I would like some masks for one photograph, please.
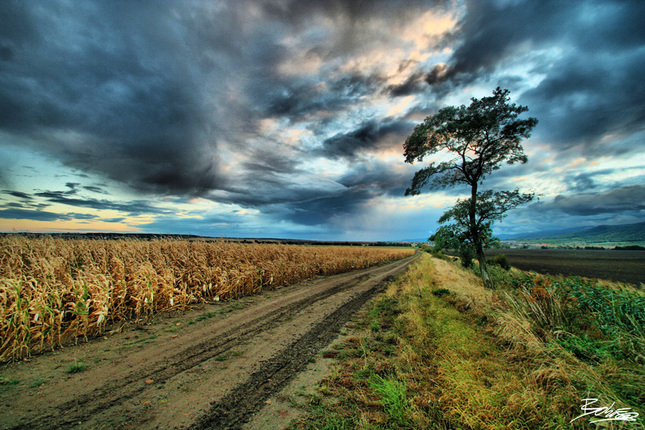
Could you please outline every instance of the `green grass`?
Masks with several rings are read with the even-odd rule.
[[[41,379],[39,379],[34,381],[28,386],[31,388],[37,388],[46,383],[46,381]]]
[[[81,361],[76,361],[72,364],[68,366],[67,371],[68,375],[69,374],[81,373],[87,370],[87,365],[80,360]]]
[[[632,405],[645,404],[645,295],[633,288],[602,285],[596,281],[577,277],[556,277],[516,273],[507,277],[502,287],[515,313],[522,316],[529,322],[534,333],[547,345],[557,345],[580,361],[603,373],[602,380],[615,394],[616,398]],[[602,369],[615,369],[608,372]]]
[[[318,398],[307,406],[308,417],[292,423],[290,429],[415,429],[420,428],[453,429],[549,429],[572,428],[569,421],[580,414],[581,398],[599,397],[603,404],[630,408],[644,416],[645,368],[641,363],[643,344],[641,295],[633,290],[612,288],[578,279],[526,276],[516,271],[507,272],[499,267],[494,268],[500,286],[494,291],[475,285],[465,269],[424,255],[360,316],[354,334],[325,352],[337,362],[333,371],[320,385]],[[643,429],[642,422],[630,423],[630,429]],[[581,418],[575,429],[590,423]]]
[[[411,418],[413,412],[407,394],[407,388],[404,381],[399,381],[392,376],[385,378],[377,374],[371,376],[369,386],[379,398],[379,402],[382,406],[389,419],[392,423],[400,428],[413,427],[413,421]]]
[[[6,391],[9,390],[13,388],[20,383],[20,380],[14,379],[10,379],[2,377],[0,377],[0,392]]]

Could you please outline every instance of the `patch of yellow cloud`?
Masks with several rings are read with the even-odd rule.
[[[389,85],[399,85],[407,81],[418,69],[417,65],[429,61],[435,56],[445,54],[447,50],[438,47],[437,41],[442,36],[456,27],[458,19],[453,13],[439,14],[433,11],[428,11],[410,22],[406,22],[400,29],[392,28],[392,23],[378,21],[371,23],[371,27],[366,29],[367,32],[377,32],[386,27],[395,40],[385,49],[382,44],[375,44],[373,48],[366,50],[360,56],[354,56],[339,68],[342,73],[351,73],[357,71],[371,71],[385,77]]]
[[[416,50],[425,50],[433,38],[440,36],[456,27],[457,23],[457,17],[452,14],[441,14],[439,15],[432,11],[428,11],[404,28],[402,39],[413,42]]]
[[[145,225],[149,224],[155,221],[156,219],[157,218],[153,215],[140,215],[140,216],[129,218],[127,220],[128,224],[132,226]]]
[[[568,163],[568,164],[565,166],[570,168],[578,166],[587,162],[587,159],[583,157],[578,157],[580,158],[577,158]]]
[[[298,147],[301,143],[304,138],[308,137],[313,136],[313,132],[311,130],[301,129],[293,128],[295,129],[290,129],[286,130],[282,137],[283,138],[283,142],[293,147]]]
[[[390,108],[387,112],[387,116],[395,117],[401,115],[405,110],[409,108],[416,98],[413,96],[409,96],[404,98],[403,98],[397,103],[390,107]]]
[[[264,135],[269,134],[273,132],[277,129],[279,125],[279,121],[275,119],[271,118],[264,118],[266,119],[261,119],[258,123],[258,132],[262,135]]]
[[[239,209],[241,210],[237,210],[236,213],[238,215],[245,215],[256,214],[260,211],[255,210],[251,211],[252,210],[243,209]]]
[[[285,61],[278,65],[277,69],[280,74],[286,77],[312,76],[318,74],[321,70],[324,63],[323,59],[316,53],[310,49],[303,49],[294,54],[288,61]]]

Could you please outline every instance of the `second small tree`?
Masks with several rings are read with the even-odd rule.
[[[488,288],[493,286],[486,265],[484,248],[492,239],[492,222],[502,219],[508,210],[533,199],[533,194],[522,194],[518,190],[497,192],[479,190],[480,186],[487,175],[500,168],[502,164],[527,163],[527,158],[521,144],[522,138],[528,138],[532,129],[538,122],[535,118],[518,119],[519,115],[529,108],[509,103],[509,91],[498,87],[492,97],[474,98],[469,106],[449,107],[441,109],[437,114],[427,117],[404,142],[404,154],[406,163],[422,162],[425,156],[441,152],[449,154],[451,158],[447,161],[433,162],[415,173],[410,187],[406,191],[406,195],[418,195],[426,184],[436,189],[463,184],[470,187],[470,197],[460,201],[440,218],[440,224],[453,220],[454,224],[440,228],[434,238],[445,243],[458,244],[460,252],[474,254],[478,261],[483,282]]]

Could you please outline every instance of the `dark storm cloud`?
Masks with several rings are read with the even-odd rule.
[[[536,88],[525,93],[522,99],[539,117],[541,123],[536,132],[544,138],[559,144],[561,148],[583,144],[591,149],[597,155],[604,153],[608,150],[608,143],[599,148],[595,145],[603,136],[610,134],[614,135],[614,152],[619,151],[627,152],[639,149],[626,142],[621,145],[620,139],[645,129],[645,87],[642,83],[642,72],[645,68],[645,57],[639,52],[629,52],[604,62],[590,62],[586,56],[572,56],[567,63],[555,68]]]
[[[329,81],[322,85],[320,81],[304,80],[296,80],[279,76],[269,76],[259,79],[249,86],[249,91],[255,103],[257,103],[260,115],[264,117],[288,117],[292,123],[304,119],[308,116],[321,112],[339,112],[354,104],[362,97],[368,96],[377,92],[382,84],[383,78],[378,76],[364,76],[354,72]]]
[[[356,166],[337,181],[341,184],[350,189],[372,189],[375,194],[397,197],[403,196],[407,187],[409,187],[411,178],[407,172],[394,171],[391,166],[384,163],[364,163]]]
[[[387,164],[371,160],[356,163],[336,182],[330,181],[324,182],[295,184],[278,173],[274,174],[263,166],[259,166],[255,172],[259,177],[250,176],[246,182],[250,186],[256,189],[254,193],[241,189],[237,191],[238,195],[228,195],[214,200],[221,202],[234,202],[244,207],[260,208],[263,214],[276,223],[286,221],[305,226],[323,226],[330,229],[333,220],[360,213],[361,209],[367,202],[382,196],[402,196],[411,179],[403,172],[395,172]]]
[[[345,0],[331,0],[313,1],[290,0],[283,2],[268,1],[264,3],[264,10],[271,16],[296,25],[301,25],[306,19],[316,15],[323,15],[333,17],[340,17],[348,20],[351,28],[351,24],[357,21],[368,19],[375,16],[387,16],[394,20],[405,20],[408,15],[417,13],[421,10],[426,10],[430,7],[443,8],[451,3],[447,0],[375,0],[367,1]]]
[[[9,208],[29,210],[36,210],[41,211],[52,205],[48,203],[37,202],[39,201],[31,196],[25,193],[4,190],[3,193],[16,196],[22,199],[20,202],[8,202],[0,200],[0,208]]]
[[[82,187],[86,190],[100,194],[110,194],[99,186],[84,186]]]
[[[422,72],[418,72],[412,74],[406,81],[401,84],[397,85],[392,85],[387,88],[387,92],[390,96],[395,97],[406,96],[418,93],[423,92],[426,88],[424,84],[424,76]]]
[[[194,34],[186,34],[180,24],[172,20],[172,4],[165,2],[145,3],[118,2],[63,5],[52,2],[30,3],[2,2],[0,15],[9,16],[18,15],[29,31],[5,28],[0,34],[0,44],[13,47],[11,59],[0,64],[0,130],[30,138],[31,144],[55,156],[64,163],[87,172],[101,173],[143,190],[192,194],[220,186],[226,181],[217,173],[216,139],[208,134],[215,125],[204,118],[206,102],[199,87],[200,65],[187,61],[187,56],[197,48]]]
[[[23,220],[25,219],[39,221],[58,221],[81,220],[92,220],[99,219],[99,217],[92,214],[70,213],[62,214],[39,210],[17,209],[4,209],[0,211],[0,219],[8,219]]]
[[[2,22],[2,26],[0,26],[0,45],[6,53],[3,60],[7,61],[13,58],[14,50],[21,47],[25,44],[31,42],[37,34],[37,30],[29,19],[28,4],[17,0],[6,0],[0,8],[0,22]]]
[[[580,173],[578,174],[569,176],[565,179],[569,188],[571,191],[580,192],[589,191],[599,187],[594,179],[595,173]]]
[[[27,206],[20,203],[10,202],[9,203],[5,203],[0,206],[0,207],[5,208],[12,208],[23,209]]]
[[[459,24],[459,33],[462,43],[455,51],[447,68],[441,65],[434,68],[428,77],[429,83],[436,84],[460,75],[474,75],[493,70],[501,60],[512,54],[525,41],[540,42],[547,39],[554,40],[561,38],[564,26],[570,18],[570,14],[566,9],[577,2],[546,1],[534,2],[529,1],[507,2],[501,7],[495,0],[472,0],[467,2],[467,12],[464,18]]]
[[[590,216],[604,214],[628,214],[641,215],[645,214],[645,185],[630,185],[599,193],[582,193],[570,195],[559,195],[551,202],[538,203],[531,208],[537,211],[558,211],[568,215],[581,216]]]
[[[64,217],[60,214],[44,211],[40,211],[21,209],[4,209],[0,211],[0,218],[3,219],[17,219],[15,220],[25,219],[41,221],[53,221],[60,220]]]
[[[333,220],[345,218],[360,214],[366,204],[375,199],[386,196],[393,197],[401,197],[409,184],[410,178],[405,172],[395,171],[385,163],[373,161],[367,161],[354,164],[338,181],[342,187],[332,189],[324,193],[312,189],[301,194],[302,199],[283,202],[280,209],[275,211],[274,216],[302,225],[332,227]],[[267,213],[271,213],[270,207]]]
[[[331,181],[320,180],[316,183],[300,183],[286,177],[262,171],[258,177],[249,174],[240,186],[221,195],[213,196],[211,200],[221,203],[235,204],[245,208],[257,208],[267,212],[271,206],[282,205],[288,205],[317,198],[335,195],[340,185]]]
[[[434,66],[428,74],[426,75],[425,80],[428,84],[432,86],[445,82],[455,74],[446,64],[440,64]]]
[[[288,156],[281,154],[262,148],[258,148],[251,152],[249,160],[242,163],[245,171],[249,180],[258,179],[257,175],[266,175],[270,176],[279,174],[282,175],[289,175],[303,172],[301,168],[299,168],[294,156]]]
[[[283,59],[296,72],[300,67],[297,61],[290,59],[288,49],[279,42],[275,35],[267,34],[264,39],[260,39],[255,42],[262,46],[261,53],[268,58],[262,61],[263,68],[249,85],[250,100],[258,104],[264,116],[286,116],[293,122],[319,112],[339,112],[354,104],[363,97],[383,92],[394,97],[418,92],[425,88],[422,84],[423,73],[419,71],[403,85],[384,87],[386,76],[364,74],[365,70],[357,69],[353,71],[328,69],[319,72],[325,74],[300,79],[286,76],[274,69]],[[333,27],[325,29],[330,32],[323,37],[311,37],[310,47],[304,58],[317,58],[330,65],[337,61],[343,62],[353,55],[360,55],[370,48],[383,47],[393,38],[388,28],[376,32],[362,25],[375,18],[382,19],[395,28],[404,27],[410,20],[431,9],[441,10],[450,2],[421,0],[417,1],[381,1],[359,2],[348,0],[333,0],[317,2],[289,1],[285,2],[264,2],[264,10],[270,18],[285,23],[291,31],[306,32],[313,19],[321,15],[334,18]],[[286,31],[282,26],[272,31]]]
[[[68,182],[64,185],[70,189],[64,193],[70,195],[77,194],[79,190],[78,191],[78,187],[82,184],[78,183],[76,183]]]
[[[569,175],[566,176],[563,181],[567,185],[569,190],[573,192],[580,193],[588,192],[601,188],[602,176],[614,174],[620,171],[627,172],[633,169],[627,168],[622,169],[604,169],[595,171],[578,173]]]
[[[29,194],[22,192],[7,190],[5,190],[2,192],[13,196],[16,197],[27,200],[31,200],[33,198]]]
[[[642,101],[645,96],[645,88],[640,77],[645,66],[642,47],[645,43],[645,26],[641,25],[645,12],[645,3],[641,1],[615,1],[603,0],[580,2],[563,2],[556,0],[538,1],[500,2],[492,0],[474,0],[467,3],[467,13],[459,24],[459,31],[454,36],[460,43],[448,63],[435,66],[425,79],[438,93],[446,93],[484,77],[496,76],[506,85],[514,78],[505,74],[505,62],[524,52],[528,44],[536,53],[541,64],[535,64],[532,72],[547,74],[540,85],[526,93],[520,101],[531,109],[530,113],[541,119],[535,135],[564,147],[570,147],[581,143],[592,147],[605,134],[630,134],[642,129],[645,122],[645,108]],[[538,52],[552,48],[564,51],[556,58]],[[628,151],[632,149],[626,143],[621,150]]]
[[[356,129],[346,133],[340,133],[324,141],[323,146],[317,153],[328,158],[337,159],[343,158],[350,159],[354,159],[361,151],[377,149],[383,145],[389,145],[384,140],[387,136],[392,135],[402,138],[413,128],[408,122],[402,121],[384,121],[382,122],[371,120],[364,123]]]
[[[140,200],[134,200],[127,202],[118,202],[107,200],[101,200],[89,198],[69,198],[69,192],[57,191],[45,191],[36,193],[33,196],[44,198],[47,202],[101,210],[114,210],[128,213],[133,216],[144,214],[160,214],[170,212],[166,209],[161,209],[150,204],[146,201]]]
[[[77,176],[56,192],[44,185],[35,195],[20,187],[0,168],[0,185],[9,199],[22,202],[3,205],[1,210],[25,210],[25,217],[65,217],[41,209],[54,204],[97,210],[115,210],[132,215],[153,214],[158,219],[149,229],[174,229],[180,219],[149,200],[120,201],[99,184],[106,178],[148,196],[201,197],[217,202],[261,210],[260,218],[311,226],[330,226],[330,219],[356,215],[374,198],[402,195],[411,177],[374,160],[374,153],[401,145],[421,115],[434,113],[442,96],[454,90],[454,98],[466,84],[497,80],[503,85],[524,91],[521,102],[541,121],[535,135],[561,148],[590,143],[611,132],[635,147],[641,143],[629,133],[643,129],[643,43],[643,2],[597,1],[582,2],[481,0],[469,2],[458,28],[437,41],[429,37],[425,49],[402,30],[431,8],[456,17],[463,2],[420,0],[344,0],[302,1],[242,0],[233,2],[111,1],[68,2],[51,0],[0,2],[0,132],[13,143],[77,171]],[[317,157],[333,160],[333,166],[347,165],[346,173],[326,176],[308,172],[303,166]],[[410,104],[407,119],[384,117],[385,103],[401,102],[399,97],[425,94]],[[194,222],[195,234],[201,228],[216,232],[220,225],[238,225],[250,215],[224,216]],[[521,55],[534,67],[527,73],[544,75],[536,89],[519,72],[507,71],[506,65]],[[592,175],[581,174],[567,178],[571,191],[604,190]],[[425,54],[441,57],[446,64],[423,64]],[[396,52],[419,50],[422,55],[399,59]],[[563,46],[560,58],[553,58],[548,50]],[[630,149],[626,143],[615,143],[614,151]],[[392,81],[398,63],[402,80]],[[565,195],[557,203],[567,209]],[[38,204],[43,215],[33,215]]]
[[[639,0],[617,2],[606,0],[579,2],[562,2],[558,0],[506,2],[500,2],[493,0],[472,0],[467,3],[467,12],[464,18],[459,24],[458,38],[462,41],[451,59],[445,80],[462,74],[477,74],[493,70],[503,59],[517,53],[522,46],[528,42],[537,47],[547,46],[551,43],[568,46],[584,52],[610,52],[616,49],[622,50],[640,47],[645,39],[645,30],[642,25],[642,18],[645,14],[645,5]]]
[[[26,138],[25,143],[85,173],[98,173],[144,192],[174,195],[204,195],[211,191],[225,191],[236,203],[245,204],[255,199],[243,194],[280,185],[281,192],[274,196],[277,201],[302,199],[301,187],[290,185],[286,176],[298,172],[293,155],[272,156],[266,152],[241,163],[240,178],[268,182],[265,187],[236,182],[220,172],[220,148],[224,140],[238,153],[247,150],[247,136],[255,136],[257,120],[269,117],[296,122],[319,114],[340,112],[357,103],[361,98],[381,92],[384,80],[381,76],[333,70],[331,75],[294,78],[277,70],[293,53],[282,39],[306,30],[314,16],[334,16],[333,41],[313,40],[308,54],[325,60],[344,59],[349,52],[361,52],[362,43],[373,43],[355,24],[379,17],[400,25],[408,18],[432,7],[442,7],[444,2],[345,1],[265,3],[243,1],[211,7],[206,4],[178,5],[172,2],[88,2],[78,5],[45,2],[5,2],[0,5],[0,15],[21,25],[4,26],[0,33],[3,56],[0,78],[0,130]],[[359,149],[369,149],[389,128],[383,125],[372,132],[366,129],[343,139],[341,133],[324,144],[330,157],[352,156]],[[110,206],[103,202],[69,198],[63,203],[99,207]],[[410,84],[389,90],[398,95],[412,91]],[[100,191],[79,186],[69,187],[68,196],[81,190]],[[260,8],[266,17],[251,16],[247,10]],[[347,139],[359,148],[346,148]],[[256,198],[260,202],[273,196],[261,195]]]
[[[366,188],[349,188],[344,191],[321,197],[312,196],[312,198],[306,200],[288,203],[284,205],[279,214],[282,219],[286,219],[292,222],[300,225],[311,226],[330,225],[334,218],[342,218],[356,213],[360,204],[365,202],[378,195],[374,190]]]

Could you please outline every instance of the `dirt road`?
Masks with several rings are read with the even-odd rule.
[[[157,317],[152,323],[128,328],[117,334],[36,357],[30,360],[6,365],[0,367],[0,429],[66,428],[93,429],[174,429],[231,429],[253,424],[253,417],[314,360],[317,354],[337,337],[341,329],[360,308],[392,277],[407,267],[417,256],[382,266],[314,280],[226,303],[212,303],[187,313]]]

